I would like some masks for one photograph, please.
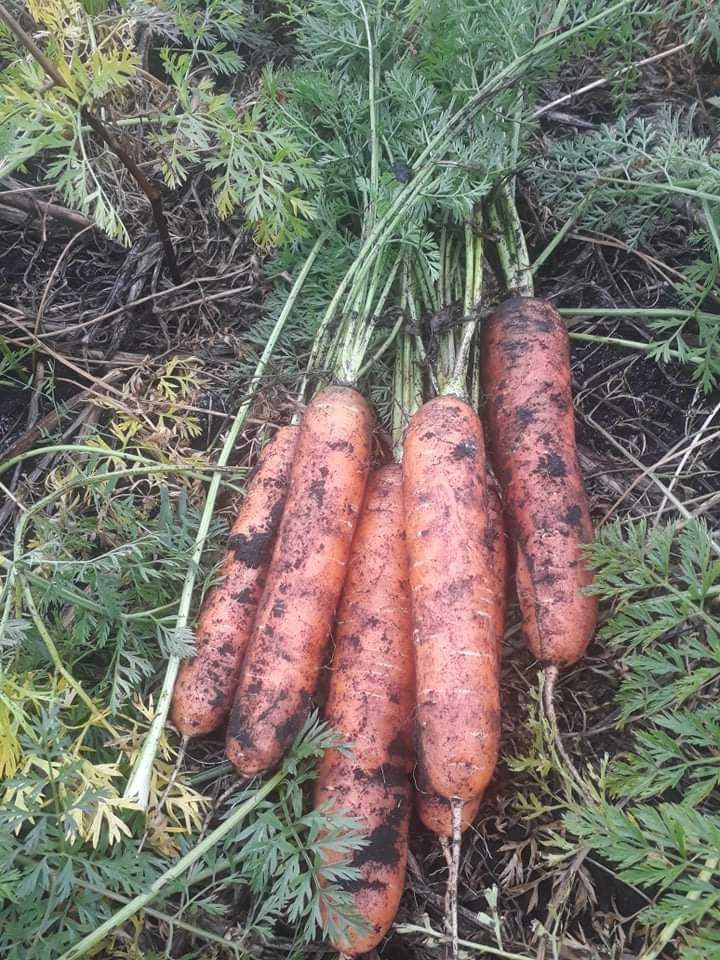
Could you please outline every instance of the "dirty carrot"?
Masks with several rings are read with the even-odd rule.
[[[171,720],[184,736],[202,735],[210,732],[222,724],[228,715],[237,683],[244,652],[254,619],[274,541],[283,511],[298,429],[295,425],[280,428],[264,449],[227,542],[227,550],[220,571],[222,582],[212,588],[201,609],[196,627],[197,655],[181,664],[171,706]]]
[[[412,419],[405,438],[403,467],[406,525],[412,604],[416,673],[418,761],[430,789],[447,799],[471,800],[482,793],[491,777],[497,760],[500,726],[499,683],[499,654],[492,622],[493,586],[485,557],[488,532],[488,505],[482,425],[475,411],[457,396],[445,395],[426,402]]]
[[[320,391],[307,407],[300,428],[285,507],[251,637],[249,641],[228,726],[226,746],[229,759],[243,776],[253,776],[277,766],[310,711],[324,655],[330,627],[345,577],[350,546],[363,499],[369,466],[373,416],[361,394],[349,387],[333,386]]]
[[[516,579],[524,633],[533,655],[546,664],[558,667],[572,664],[582,657],[594,632],[597,615],[597,600],[583,592],[592,580],[583,557],[583,549],[593,536],[588,503],[576,452],[568,335],[563,322],[551,304],[535,298],[512,298],[501,305],[490,317],[483,339],[483,385],[486,398],[488,431],[495,466],[502,487],[510,534],[516,545]]]
[[[485,555],[492,581],[491,613],[497,651],[501,650],[504,634],[507,585],[507,546],[501,504],[495,480],[490,478],[487,485],[488,503],[488,523],[485,544]],[[452,810],[450,802],[425,788],[419,780],[416,793],[416,808],[419,818],[426,828],[443,837],[452,838],[453,834]],[[474,820],[480,807],[482,796],[478,796],[462,804],[461,831],[465,831]]]
[[[359,931],[333,924],[342,931],[331,938],[335,949],[352,956],[374,949],[392,924],[402,895],[407,858],[408,826],[411,806],[412,732],[414,684],[407,558],[403,520],[401,468],[393,463],[379,469],[370,480],[366,502],[351,552],[347,578],[337,618],[335,648],[325,718],[352,748],[352,754],[333,749],[326,752],[321,762],[315,793],[316,807],[325,803],[354,817],[367,835],[367,845],[355,852],[352,863],[359,869],[359,877],[342,884],[352,894],[355,910],[363,920],[365,929]],[[328,850],[324,856],[330,865],[343,855]]]

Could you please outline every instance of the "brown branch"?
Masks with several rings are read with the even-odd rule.
[[[99,139],[105,142],[108,147],[117,157],[133,177],[149,201],[157,229],[164,249],[169,271],[174,282],[181,283],[182,281],[163,208],[160,191],[157,185],[149,181],[134,159],[104,126],[100,120],[87,109],[82,109],[82,117],[91,128]]]
[[[87,108],[81,108],[82,118],[91,129],[99,141],[106,145],[128,171],[149,201],[158,233],[162,242],[169,271],[175,283],[182,281],[163,208],[159,187],[149,181],[135,160],[107,129],[98,117]],[[67,84],[59,71],[15,18],[0,3],[0,19],[17,39],[32,55],[55,85],[67,88]]]
[[[80,213],[50,202],[42,201],[23,195],[19,195],[15,192],[10,191],[6,193],[0,193],[0,206],[10,207],[29,214],[38,213],[45,216],[63,220],[70,224],[74,230],[81,230],[96,226],[92,221]]]
[[[9,195],[29,195],[37,193],[52,193],[57,189],[56,184],[51,183],[47,183],[39,185],[27,185],[13,177],[9,176],[2,177],[2,182],[8,184],[8,189],[0,191],[0,199]]]

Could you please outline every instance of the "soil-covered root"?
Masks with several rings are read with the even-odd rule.
[[[243,776],[254,776],[277,766],[310,712],[325,655],[330,628],[346,574],[350,547],[363,501],[370,460],[373,421],[370,410],[362,395],[352,388],[337,386],[321,390],[308,406],[302,422],[290,478],[288,496],[251,637],[248,646],[228,726],[226,746],[229,759]]]

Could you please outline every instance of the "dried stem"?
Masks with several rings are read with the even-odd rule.
[[[505,960],[534,960],[530,956],[506,951],[486,944],[476,943],[459,938],[458,945],[465,949]],[[443,943],[448,941],[447,937],[429,927],[406,923],[395,925],[395,930],[402,935],[418,935],[425,938],[430,938]]]
[[[575,98],[602,87],[606,86],[626,74],[640,68],[660,61],[688,49],[696,42],[697,38],[702,32],[705,21],[704,20],[691,40],[680,43],[670,48],[635,62],[614,72],[609,76],[600,78],[556,99],[535,110],[531,119],[536,119]]]
[[[440,835],[439,840],[440,846],[443,853],[448,871],[448,878],[450,877],[453,868],[452,863],[452,855],[451,846],[448,838]],[[444,921],[445,931],[451,935],[451,920],[450,885],[449,880],[446,886],[444,904]]]

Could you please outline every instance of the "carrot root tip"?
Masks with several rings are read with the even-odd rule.
[[[554,745],[557,755],[565,769],[561,771],[565,779],[583,794],[586,794],[586,787],[572,760],[566,750],[559,731],[555,706],[555,692],[556,684],[559,674],[559,667],[553,664],[545,667],[543,679],[543,691],[542,696],[543,708],[550,727]]]
[[[450,800],[452,820],[452,844],[451,848],[446,838],[441,838],[441,843],[448,865],[448,877],[445,902],[446,924],[451,940],[449,954],[451,960],[458,960],[459,952],[458,924],[457,920],[458,912],[457,898],[462,832],[462,820],[464,801],[458,798],[454,798]]]

